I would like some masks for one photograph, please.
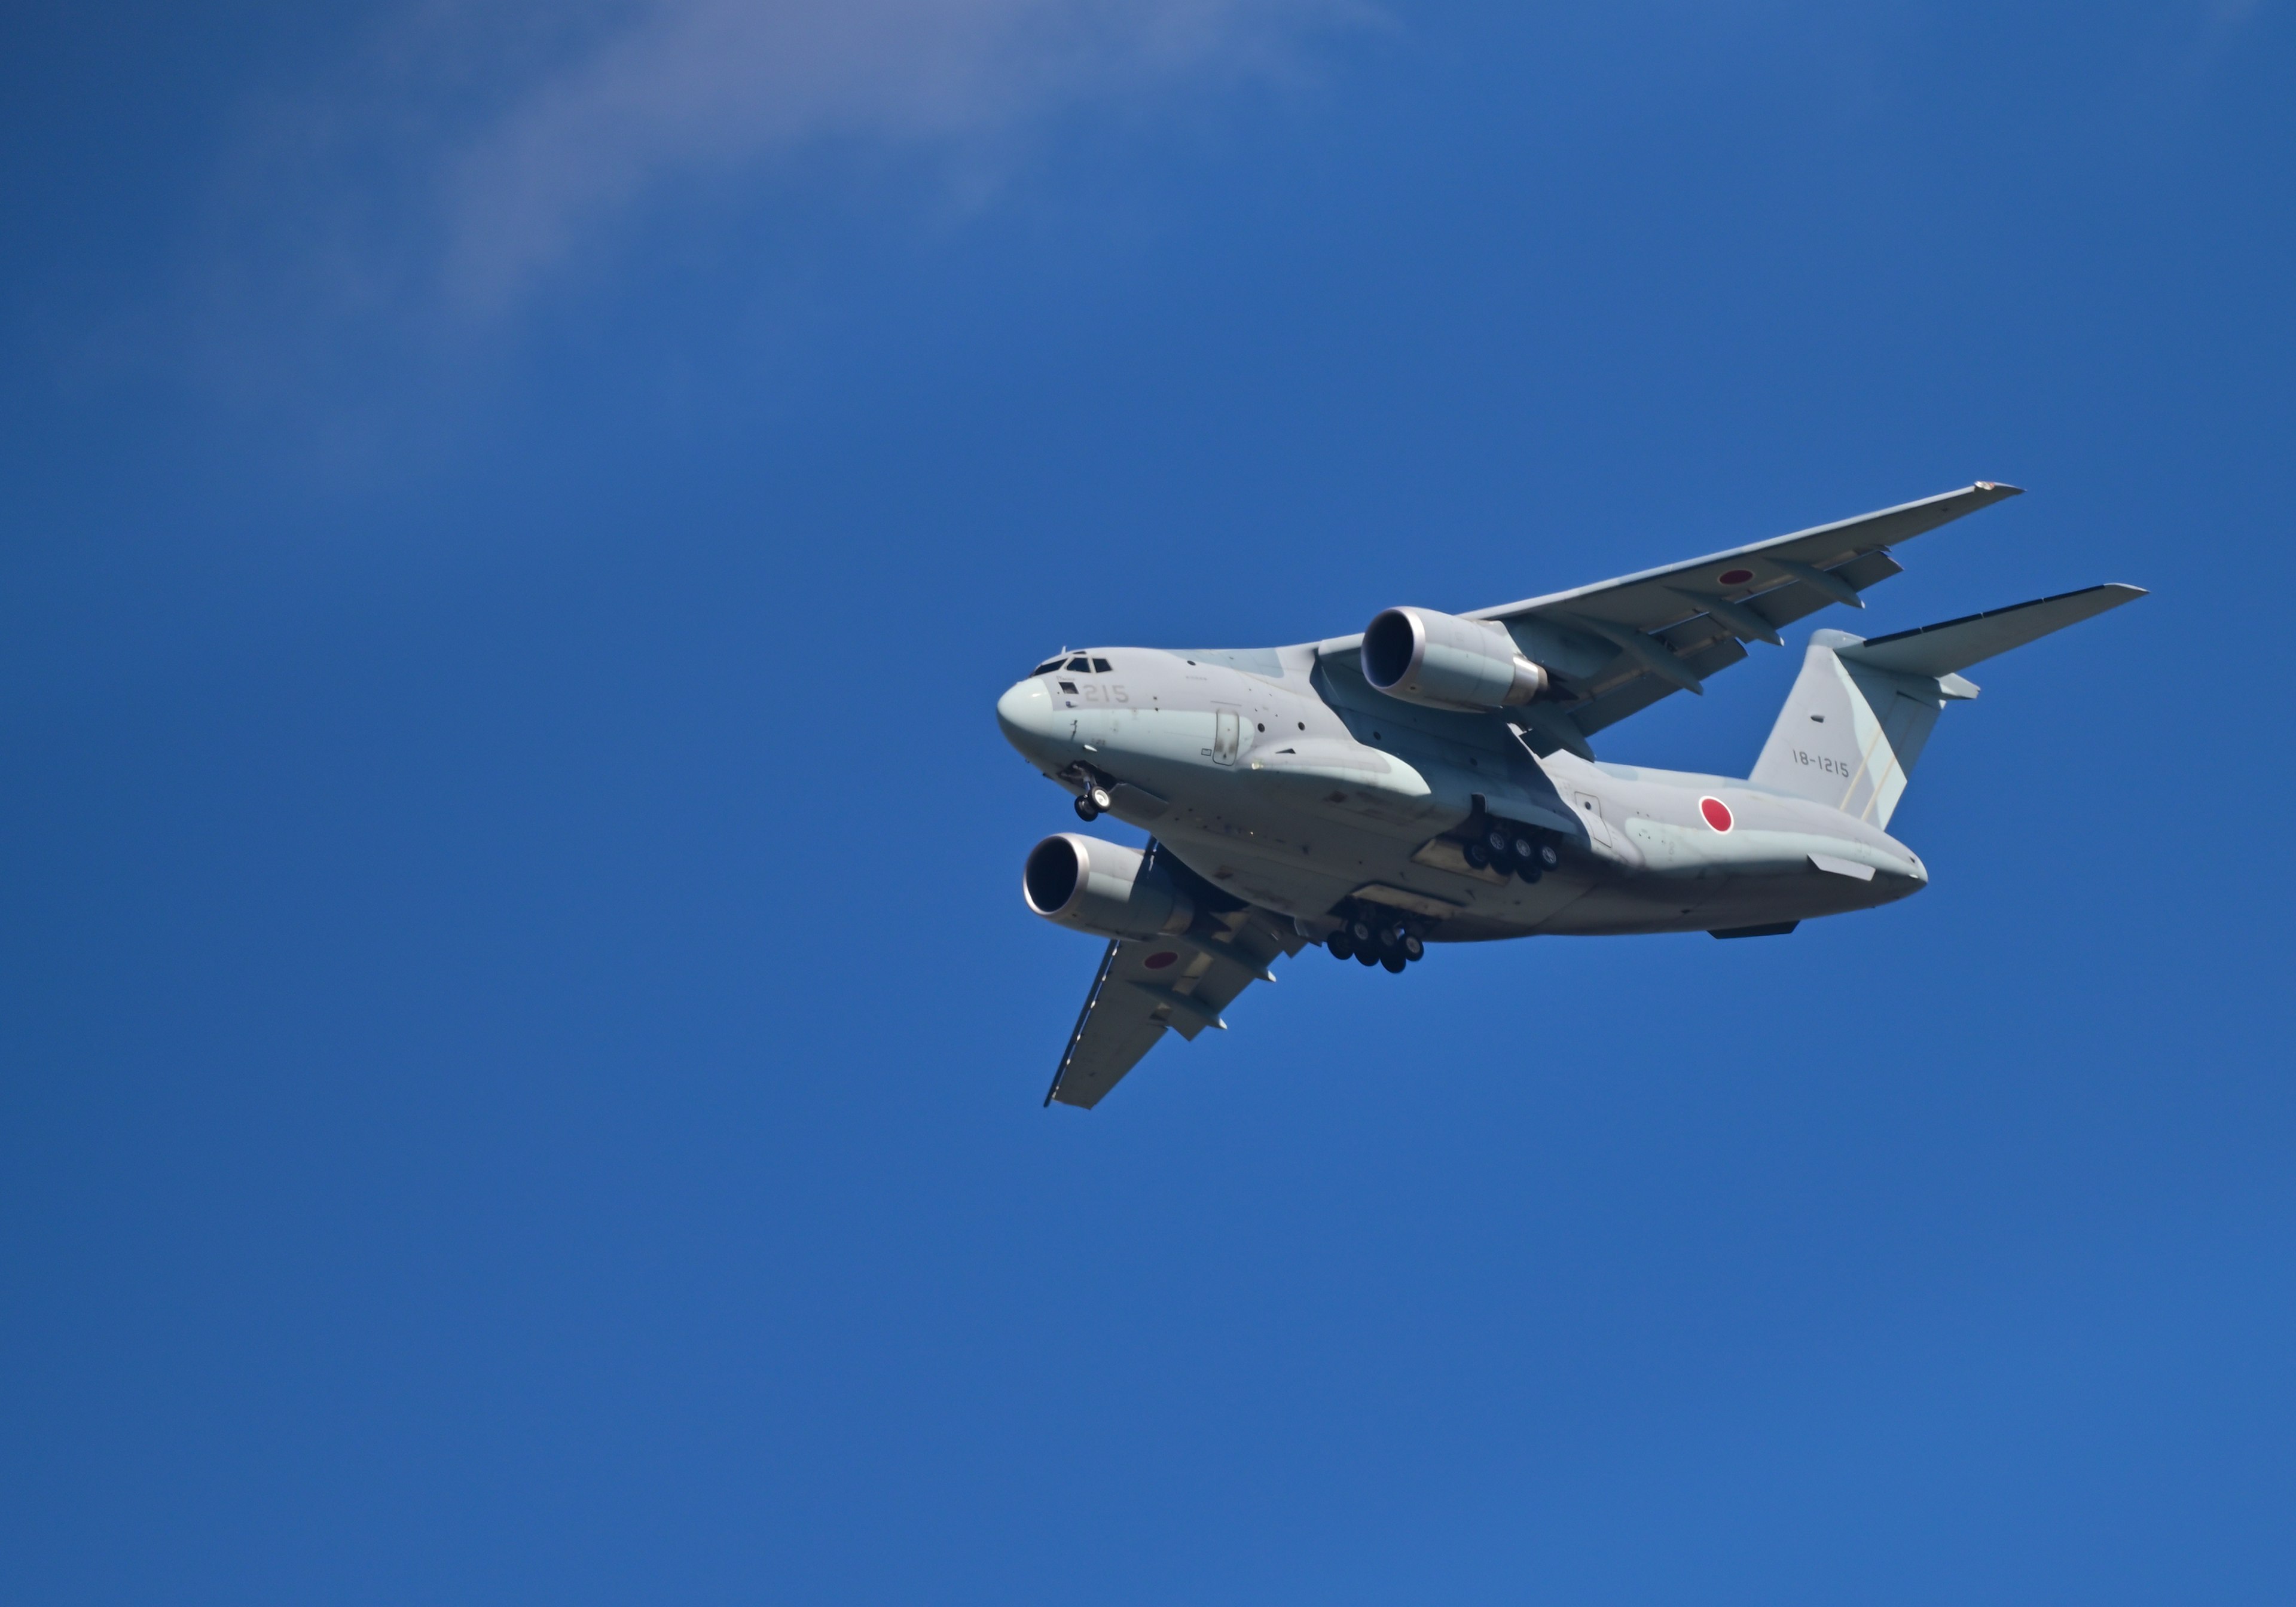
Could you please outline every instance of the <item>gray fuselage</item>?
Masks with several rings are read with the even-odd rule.
[[[1351,898],[1412,912],[1430,941],[1479,940],[1534,934],[1615,934],[1758,928],[1875,906],[1919,891],[1928,878],[1917,857],[1879,828],[1824,805],[1735,779],[1589,762],[1560,751],[1536,756],[1502,715],[1449,712],[1387,698],[1363,680],[1353,654],[1306,646],[1238,651],[1086,650],[1106,672],[1050,669],[1013,685],[997,702],[999,726],[1024,758],[1073,794],[1105,785],[1116,816],[1151,832],[1193,870],[1237,898],[1293,918],[1303,935],[1320,939]],[[1561,865],[1534,883],[1479,869],[1460,854],[1460,829],[1487,815],[1542,832],[1563,849]]]

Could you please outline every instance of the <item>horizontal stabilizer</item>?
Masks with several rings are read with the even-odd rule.
[[[1837,650],[1844,659],[1902,674],[1941,677],[2146,594],[2141,587],[2110,583],[1968,616],[1957,619],[1874,638]]]

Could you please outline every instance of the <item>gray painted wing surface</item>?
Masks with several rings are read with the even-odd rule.
[[[1468,617],[1506,621],[1561,614],[1652,632],[1700,614],[1699,596],[1711,596],[1778,626],[1841,598],[1840,587],[1812,576],[1875,553],[2021,492],[2019,488],[1981,481],[1964,488],[1697,558],[1560,593],[1477,611]],[[1857,591],[1888,577],[1878,573],[1871,579],[1835,577]],[[1749,570],[1749,579],[1725,581],[1723,574]]]
[[[1133,1009],[1121,991],[1108,993],[1108,982],[1126,945],[1115,939],[1108,946],[1046,1096],[1047,1105],[1054,1101],[1090,1108],[1163,1037],[1166,1028],[1145,1009]]]
[[[1088,1108],[1098,1103],[1170,1029],[1191,1040],[1202,1029],[1225,1026],[1221,1014],[1275,956],[1290,950],[1262,914],[1253,911],[1224,939],[1119,939],[1110,942],[1045,1102]]]
[[[1941,677],[2143,596],[2142,587],[2110,583],[1867,640],[1857,645],[1838,649],[1841,656],[1894,672]]]
[[[1979,481],[1961,489],[1600,583],[1470,612],[1466,617],[1503,622],[1528,657],[1556,674],[1559,697],[1535,706],[1527,737],[1541,756],[1563,748],[1591,758],[1583,739],[1680,690],[1699,691],[1705,679],[1746,657],[1743,640],[1779,641],[1779,630],[1835,602],[1857,603],[1860,593],[1902,570],[1889,548],[2021,492],[2017,487]],[[1356,652],[1360,635],[1318,644],[1325,658]]]
[[[1889,548],[2021,492],[2018,488],[1982,481],[1958,490],[1574,590],[1476,611],[1472,617],[1504,621],[1529,656],[1562,672],[1577,699],[1566,714],[1581,734],[1599,731],[1680,690],[1697,691],[1702,681],[1744,658],[1743,639],[1777,640],[1779,630],[1836,602],[1856,602],[1857,594],[1902,570]]]

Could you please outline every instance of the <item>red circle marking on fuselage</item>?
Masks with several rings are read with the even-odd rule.
[[[1730,810],[1720,799],[1705,796],[1700,801],[1701,811],[1707,824],[1718,832],[1728,832],[1733,827],[1733,819]]]

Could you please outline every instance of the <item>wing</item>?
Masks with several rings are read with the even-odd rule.
[[[1563,748],[1591,758],[1584,738],[1679,690],[1701,692],[1704,679],[1745,658],[1744,639],[1780,643],[1779,629],[1836,601],[1862,607],[1859,593],[1902,570],[1889,548],[2020,492],[2019,487],[1979,481],[1968,488],[1689,561],[1571,590],[1472,612],[1466,617],[1503,622],[1528,656],[1554,673],[1558,695],[1508,714],[1526,726],[1525,737],[1541,755]],[[1323,654],[1356,649],[1357,637],[1319,644]]]
[[[1221,917],[1206,935],[1151,939],[1119,939],[1111,941],[1045,1101],[1086,1108],[1096,1104],[1170,1029],[1191,1039],[1206,1028],[1223,1029],[1222,1013],[1253,980],[1274,980],[1267,968],[1276,955],[1297,952],[1304,940],[1265,911],[1247,907]]]

